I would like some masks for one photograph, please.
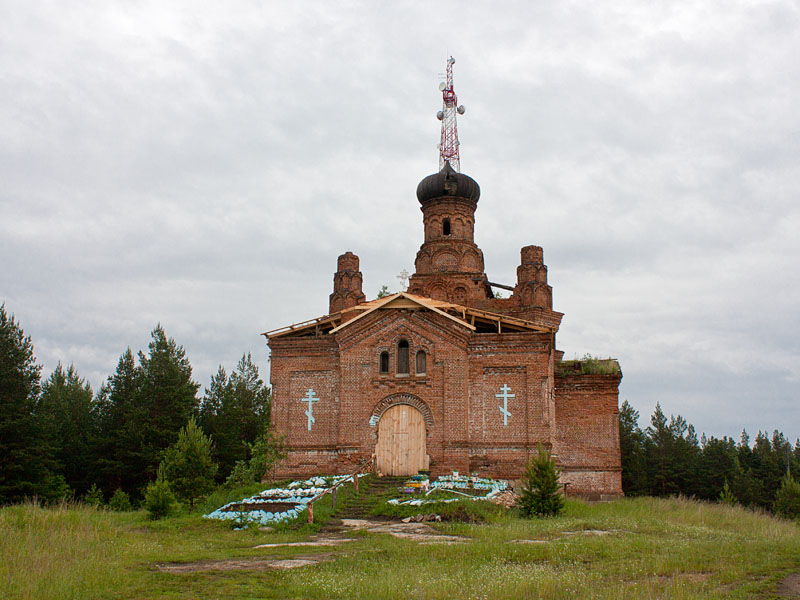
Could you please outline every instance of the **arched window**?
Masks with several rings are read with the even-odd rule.
[[[389,371],[389,354],[386,350],[380,353],[379,366],[379,370],[381,374],[387,374]]]
[[[421,375],[426,374],[426,370],[427,360],[425,351],[419,350],[416,354],[416,358],[415,371],[417,375]]]
[[[443,229],[443,235],[448,236],[451,234],[451,226],[450,219],[448,218],[444,218],[443,221],[442,225]]]
[[[409,374],[409,344],[407,340],[400,340],[397,347],[397,374]]]

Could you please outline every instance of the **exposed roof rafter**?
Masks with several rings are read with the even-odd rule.
[[[262,333],[268,340],[280,337],[331,334],[336,333],[351,324],[378,310],[386,310],[406,308],[432,311],[474,332],[483,323],[501,332],[527,331],[552,332],[552,328],[543,326],[520,318],[499,314],[402,292],[350,307],[340,312],[276,329]],[[344,316],[355,311],[361,313],[342,322]]]

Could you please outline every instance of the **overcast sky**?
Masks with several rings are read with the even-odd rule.
[[[385,284],[397,292],[399,271],[410,270],[424,232],[415,192],[418,181],[438,169],[439,84],[448,54],[455,56],[455,91],[467,110],[459,122],[462,170],[482,185],[475,232],[490,280],[513,285],[521,245],[543,245],[556,309],[565,313],[557,344],[570,357],[589,354],[619,358],[624,374],[620,396],[640,411],[645,426],[656,403],[715,437],[780,428],[793,442],[800,434],[800,267],[800,9],[797,2],[470,2],[40,2],[0,0],[0,299],[32,338],[45,378],[60,361],[73,364],[96,388],[113,372],[124,349],[145,349],[157,322],[185,348],[202,387],[222,363],[229,371],[248,350],[268,376],[268,351],[260,332],[325,314],[338,254],[350,249],[360,257],[368,299]]]

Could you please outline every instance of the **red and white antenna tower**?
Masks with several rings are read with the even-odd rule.
[[[465,111],[464,105],[458,105],[453,85],[453,66],[455,60],[452,56],[447,60],[446,77],[446,82],[440,83],[439,88],[443,96],[443,109],[437,112],[437,118],[442,121],[441,136],[439,147],[440,152],[439,169],[443,168],[447,161],[456,172],[460,171],[459,143],[457,128],[457,114],[463,115]]]

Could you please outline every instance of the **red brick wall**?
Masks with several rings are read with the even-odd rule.
[[[554,449],[557,460],[562,469],[562,481],[568,483],[568,490],[573,493],[594,496],[621,496],[621,469],[619,439],[618,388],[622,375],[575,375],[555,377],[555,442]]]
[[[373,455],[377,438],[377,421],[385,409],[397,402],[415,405],[425,416],[427,433],[426,444],[433,475],[454,471],[517,479],[540,442],[552,450],[571,492],[606,497],[620,494],[620,473],[617,390],[621,376],[577,375],[554,377],[554,335],[546,333],[475,333],[443,316],[428,310],[395,309],[375,311],[332,335],[301,338],[279,338],[272,340],[273,421],[277,430],[285,433],[291,456],[279,470],[278,477],[348,472],[362,459]],[[402,338],[409,342],[410,373],[402,376],[396,372],[398,343]],[[316,421],[308,432],[305,402],[300,401],[311,387],[320,399],[312,408]],[[507,402],[510,415],[506,426],[501,411],[502,399],[496,397],[505,383],[514,397]],[[416,374],[414,356],[419,349],[427,353],[426,373]],[[390,354],[390,373],[380,374],[378,358],[383,350]]]
[[[286,445],[292,449],[288,460],[278,469],[277,476],[282,477],[288,474],[307,475],[323,472],[333,472],[336,467],[335,440],[338,427],[339,383],[340,378],[337,343],[331,336],[301,338],[278,338],[270,341],[271,351],[272,420],[276,430],[286,435]],[[310,387],[321,401],[314,403],[313,412],[316,422],[309,433],[307,426],[307,418],[304,413],[308,405],[301,401]]]

